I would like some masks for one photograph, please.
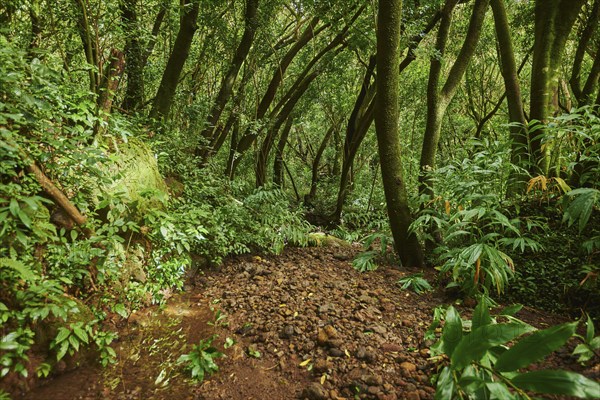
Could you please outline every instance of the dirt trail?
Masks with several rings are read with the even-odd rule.
[[[120,332],[120,340],[115,346],[119,356],[119,363],[104,370],[85,367],[50,380],[48,384],[29,393],[22,399],[229,399],[233,400],[264,399],[347,399],[360,398],[384,400],[403,399],[432,399],[434,391],[429,380],[437,368],[430,359],[422,336],[430,323],[433,307],[448,301],[440,291],[419,295],[398,289],[398,278],[416,271],[403,271],[385,266],[372,273],[361,274],[352,269],[351,260],[357,249],[339,246],[286,250],[282,256],[245,256],[227,260],[223,266],[195,277],[185,292],[172,298],[164,309],[152,308],[134,314]],[[216,360],[221,371],[200,384],[192,384],[175,360],[199,340],[217,334],[215,342],[228,357]],[[535,312],[524,319],[539,327],[557,322],[556,318]],[[566,351],[554,356],[553,361],[570,369],[578,369]],[[222,347],[227,337],[236,343],[225,351]]]

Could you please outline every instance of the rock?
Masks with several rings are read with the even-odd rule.
[[[383,379],[381,376],[372,374],[367,374],[369,375],[365,375],[361,376],[361,380],[370,386],[379,386],[383,385]]]
[[[294,335],[295,331],[294,327],[293,326],[288,324],[289,325],[285,325],[282,331],[280,332],[279,337],[285,339],[289,339]]]
[[[371,395],[376,395],[381,392],[381,389],[377,386],[369,386],[367,390],[367,393]]]
[[[383,343],[381,346],[381,350],[384,352],[401,352],[403,349],[404,348],[400,345],[393,343]]]
[[[318,383],[313,382],[307,387],[302,391],[301,398],[309,400],[326,400],[328,397],[327,393],[324,387]]]
[[[317,339],[317,343],[318,345],[323,347],[327,345],[329,338],[329,337],[323,328],[318,330]]]
[[[345,353],[341,350],[337,348],[333,348],[329,349],[329,355],[333,357],[343,357]]]
[[[415,372],[417,368],[415,364],[411,363],[412,362],[405,361],[400,364],[400,367],[404,376],[410,375],[410,374]]]
[[[370,331],[377,333],[381,335],[385,335],[387,331],[388,330],[384,327],[380,325],[371,325],[365,330]]]
[[[361,360],[367,361],[368,362],[372,362],[375,360],[376,356],[374,352],[370,349],[361,346],[357,349],[356,353],[356,357]]]
[[[406,393],[404,398],[407,400],[420,400],[420,397],[418,392],[416,391],[413,391]]]
[[[331,362],[324,359],[319,359],[318,361],[317,359],[313,365],[313,370],[318,373],[323,373],[328,371],[331,367]]]

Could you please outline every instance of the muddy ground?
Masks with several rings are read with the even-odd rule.
[[[430,381],[438,366],[430,357],[427,349],[431,343],[423,340],[424,333],[431,321],[434,307],[454,301],[440,290],[419,295],[399,288],[397,282],[401,277],[419,271],[402,271],[391,266],[383,266],[371,273],[359,273],[352,268],[351,259],[360,249],[340,245],[302,249],[288,249],[280,256],[245,256],[228,259],[221,267],[198,274],[192,278],[183,293],[173,296],[165,307],[153,307],[132,314],[127,321],[118,322],[119,338],[114,347],[118,355],[118,363],[104,369],[93,366],[85,366],[48,380],[41,386],[16,399],[229,399],[233,400],[266,399],[272,400],[285,399],[432,399],[435,392]],[[186,372],[176,362],[180,355],[190,351],[191,345],[217,334],[214,344],[227,356],[216,360],[221,370],[201,383],[191,383]],[[582,369],[566,349],[551,356],[547,365],[583,372],[594,379],[600,378],[598,365]],[[540,329],[561,322],[565,318],[526,308],[518,316]],[[469,315],[469,307],[457,306],[462,315]],[[226,341],[236,343],[226,349],[222,348]]]

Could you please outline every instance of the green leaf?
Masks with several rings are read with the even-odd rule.
[[[540,371],[533,371],[519,375],[512,379],[513,384],[523,390],[528,390],[540,393],[550,394],[567,395],[581,398],[596,399],[600,396],[600,384],[579,374],[572,372],[560,370],[542,370]]]
[[[446,313],[445,324],[442,333],[442,347],[445,353],[450,357],[452,354],[455,348],[462,338],[462,321],[460,316],[456,310],[453,306],[449,306]]]
[[[71,333],[71,331],[66,328],[62,327],[60,327],[58,331],[58,333],[55,339],[55,343],[58,344],[62,342],[68,338]]]
[[[508,342],[532,330],[530,326],[517,323],[509,323],[505,324],[500,324],[486,325],[473,330],[472,332],[464,337],[456,347],[451,357],[451,363],[453,368],[460,369],[466,367],[472,360],[480,360],[486,352],[491,348]]]
[[[478,304],[475,309],[473,313],[472,320],[472,329],[474,330],[482,326],[489,325],[492,321],[486,302],[482,299]]]
[[[73,329],[74,334],[83,342],[87,344],[88,342],[89,344],[89,339],[88,335],[81,327],[75,326]]]
[[[523,305],[521,304],[514,304],[503,309],[498,315],[509,316],[513,316],[519,312],[523,307]]]
[[[12,215],[16,217],[19,214],[20,208],[18,201],[14,198],[12,198],[10,202],[9,209]]]
[[[507,400],[515,398],[508,389],[505,384],[498,382],[487,382],[485,387],[489,390],[490,394],[489,400],[493,400],[497,399],[500,400]]]
[[[61,360],[66,354],[69,348],[69,344],[67,341],[63,341],[57,354],[57,361]]]
[[[79,341],[75,336],[71,335],[70,337],[69,335],[68,341],[70,344],[75,350],[75,351],[79,351],[80,342]]]
[[[536,332],[529,336],[521,340],[499,357],[495,365],[496,370],[504,372],[509,371],[515,371],[541,359],[562,346],[574,333],[577,326],[577,322],[567,323]]]
[[[30,218],[24,211],[20,210],[19,210],[17,215],[23,224],[24,225],[28,228],[31,228],[32,222]]]
[[[590,316],[588,314],[586,324],[586,342],[591,343],[594,338],[595,334],[595,331],[594,324]]]
[[[439,375],[436,386],[435,400],[443,400],[452,399],[455,389],[455,382],[454,382],[451,369],[447,365]]]

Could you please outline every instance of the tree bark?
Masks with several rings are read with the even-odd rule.
[[[331,218],[333,222],[339,224],[345,200],[348,193],[350,178],[350,173],[352,169],[355,156],[373,121],[374,117],[374,113],[376,85],[374,81],[375,79],[373,72],[375,65],[376,56],[374,54],[370,59],[362,86],[347,124],[342,163],[340,174],[340,183],[335,210]],[[417,57],[415,51],[423,39],[435,26],[441,17],[441,12],[437,11],[433,16],[423,30],[410,39],[407,54],[400,64],[398,73],[401,74]]]
[[[305,197],[305,203],[310,204],[316,195],[318,184],[319,179],[318,178],[319,168],[322,156],[326,148],[328,143],[336,128],[333,125],[327,132],[324,136],[322,141],[315,155],[312,165],[311,184],[309,193]]]
[[[566,42],[579,13],[586,0],[535,0],[535,28],[533,58],[531,76],[531,88],[530,119],[545,123],[552,114],[554,94],[558,87],[558,74]],[[547,157],[542,147],[543,129],[529,131],[529,141],[533,162],[530,168],[530,173],[547,175],[548,169]]]
[[[179,30],[174,43],[173,49],[166,66],[158,89],[154,100],[152,109],[150,113],[150,118],[162,119],[167,117],[169,113],[180,77],[185,63],[188,57],[193,38],[197,28],[197,20],[199,12],[199,0],[182,0],[183,7]]]
[[[121,18],[123,30],[126,34],[124,51],[125,57],[125,73],[127,77],[127,83],[122,108],[127,111],[132,111],[139,107],[143,101],[143,56],[144,50],[140,39],[141,31],[139,28],[139,22],[136,7],[136,0],[122,0],[119,5],[121,12]]]
[[[511,155],[511,162],[521,168],[528,169],[529,164],[527,134],[526,130],[527,122],[525,116],[519,81],[519,74],[514,56],[514,52],[507,14],[503,0],[491,0],[491,5],[493,13],[498,46],[501,72],[504,80],[509,116],[510,128],[512,144]],[[526,185],[528,175],[514,170],[509,178],[508,191],[508,195],[513,195],[521,191]]]
[[[284,177],[284,151],[294,120],[294,116],[290,115],[287,119],[278,143],[274,162],[273,167],[273,183],[278,187],[283,187]]]
[[[401,151],[398,128],[399,106],[398,107],[400,47],[401,0],[379,0],[377,42],[377,87],[375,121],[376,132],[381,166],[383,183],[391,229],[394,239],[394,246],[400,258],[403,267],[412,267],[419,268],[423,266],[423,255],[421,247],[415,234],[409,233],[409,227],[412,221],[402,170]]]
[[[428,172],[435,168],[435,160],[440,138],[442,121],[446,110],[452,99],[475,51],[481,32],[485,15],[489,0],[476,0],[473,8],[467,33],[460,51],[448,74],[446,81],[441,90],[438,90],[442,67],[442,63],[440,57],[444,56],[452,19],[452,13],[459,0],[447,0],[442,12],[442,16],[435,47],[440,54],[433,57],[431,62],[427,93],[427,120],[420,161],[419,192],[433,198],[433,185]]]
[[[205,142],[210,142],[213,136],[215,129],[223,111],[233,91],[234,84],[240,69],[250,51],[259,24],[257,16],[258,6],[259,0],[247,0],[244,19],[245,23],[244,32],[235,53],[228,71],[224,77],[215,102],[208,116],[206,128],[202,131],[201,136]],[[206,156],[202,157],[204,150],[204,145],[202,142],[195,152],[204,159]]]

